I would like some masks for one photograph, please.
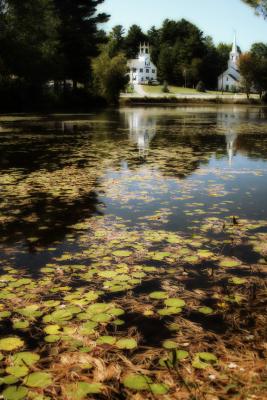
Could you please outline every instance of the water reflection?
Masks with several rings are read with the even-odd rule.
[[[174,199],[184,192],[196,202],[206,203],[208,207],[214,207],[214,200],[210,195],[229,193],[227,200],[236,202],[231,211],[239,214],[238,206],[245,213],[266,215],[262,200],[266,190],[261,187],[261,196],[253,198],[253,203],[245,196],[252,186],[257,192],[265,178],[255,180],[254,173],[264,174],[266,170],[267,150],[267,112],[263,107],[223,107],[138,108],[103,112],[92,115],[6,118],[0,117],[0,177],[1,181],[0,202],[1,215],[0,222],[0,241],[11,245],[23,243],[31,253],[37,248],[64,241],[67,235],[73,232],[72,226],[98,213],[111,213],[129,220],[132,225],[138,223],[137,218],[161,208],[161,201],[165,202],[172,211],[173,224],[169,228],[175,230],[184,228],[188,222],[185,217],[186,204],[181,203],[177,210]],[[234,181],[224,182],[220,172],[230,167],[232,172],[238,172],[234,177]],[[209,180],[214,181],[214,189],[208,191]],[[239,190],[232,194],[231,187],[234,183]],[[239,173],[249,174],[244,181]],[[203,179],[199,180],[199,174],[203,174]]]

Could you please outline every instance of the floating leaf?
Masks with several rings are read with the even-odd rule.
[[[240,261],[231,259],[224,259],[226,260],[222,260],[219,264],[221,267],[225,267],[232,268],[240,266],[242,263]]]
[[[67,385],[65,389],[66,390],[67,398],[69,400],[82,400],[86,398],[88,394],[99,394],[101,393],[103,389],[103,385],[101,383],[97,383],[77,382],[79,383],[75,383]]]
[[[18,386],[11,386],[9,387],[3,391],[2,395],[3,395],[4,400],[22,400],[26,398],[28,391],[28,389],[22,386],[16,387]]]
[[[24,382],[26,386],[30,387],[39,388],[45,388],[51,385],[52,383],[52,377],[50,373],[44,372],[33,372],[25,378]]]
[[[164,304],[169,307],[174,307],[181,308],[185,306],[185,301],[181,299],[177,298],[169,298],[164,301]]]
[[[168,393],[169,389],[169,388],[166,384],[158,383],[154,383],[150,385],[150,391],[155,395],[164,395]]]
[[[131,350],[136,348],[137,347],[137,343],[135,339],[131,339],[125,338],[126,339],[121,339],[117,341],[116,346],[117,347],[120,349],[127,349]]]
[[[12,351],[19,348],[24,346],[24,342],[19,338],[13,337],[8,337],[10,338],[5,338],[0,340],[0,350],[7,351]]]
[[[35,364],[39,361],[40,357],[38,354],[31,352],[22,352],[15,354],[13,357],[13,363],[17,365],[24,365],[31,366]]]
[[[248,282],[247,281],[247,280],[243,278],[234,277],[230,279],[230,282],[236,285],[242,285]]]
[[[111,253],[117,257],[128,257],[132,255],[132,252],[131,251],[121,250],[116,250],[118,251],[113,251],[115,252]]]
[[[213,313],[213,309],[209,307],[200,307],[198,310],[200,313],[208,315],[209,314]]]
[[[161,291],[157,291],[150,293],[149,297],[152,299],[166,299],[168,297],[168,293]]]
[[[166,349],[174,349],[178,347],[178,344],[176,342],[169,340],[167,340],[163,342],[163,347]]]
[[[7,367],[6,370],[7,373],[16,377],[16,378],[20,378],[26,376],[28,374],[29,370],[26,366],[21,365],[14,365],[16,366]]]
[[[131,389],[139,391],[145,390],[149,390],[149,386],[152,382],[150,378],[143,375],[135,374],[130,374],[126,376],[123,381],[124,386],[130,389]]]
[[[102,336],[97,339],[97,344],[100,345],[102,344],[113,345],[116,343],[116,338],[111,336]]]

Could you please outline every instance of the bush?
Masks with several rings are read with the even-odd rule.
[[[168,87],[168,85],[167,81],[164,81],[163,87],[162,90],[163,93],[169,93],[170,91]]]
[[[261,99],[263,103],[267,103],[267,92],[266,92],[262,95],[262,99]]]
[[[199,81],[196,87],[196,90],[199,92],[206,92],[206,89],[204,83],[201,81]]]

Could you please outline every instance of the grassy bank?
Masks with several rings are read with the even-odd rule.
[[[187,103],[190,104],[261,104],[260,99],[256,98],[252,98],[248,100],[246,97],[240,97],[235,98],[232,96],[215,96],[207,97],[195,96],[182,96],[178,97],[174,96],[166,96],[162,95],[157,97],[148,96],[142,97],[122,97],[119,103],[123,106],[142,105],[174,105]]]

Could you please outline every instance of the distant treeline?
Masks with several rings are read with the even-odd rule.
[[[110,17],[104,13],[98,13],[97,8],[105,0],[0,0],[0,112],[7,110],[17,111],[38,110],[65,110],[84,109],[110,102],[115,103],[118,99],[119,93],[126,85],[127,59],[137,57],[140,43],[150,43],[152,59],[157,66],[160,81],[166,81],[170,84],[193,87],[201,80],[206,88],[214,90],[217,86],[217,77],[226,69],[231,45],[223,43],[215,46],[211,37],[205,36],[199,28],[185,19],[179,21],[165,20],[160,28],[152,27],[146,33],[137,25],[131,26],[127,32],[121,25],[116,26],[108,33],[103,30],[103,25]],[[257,44],[256,48],[265,49],[264,44]]]

